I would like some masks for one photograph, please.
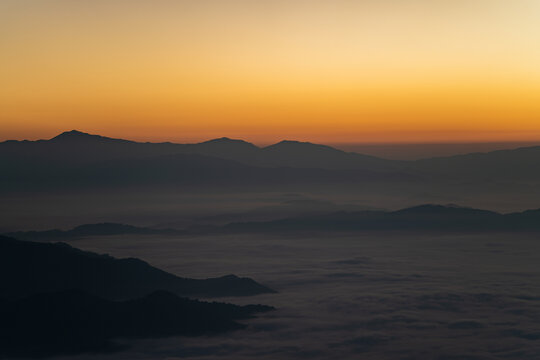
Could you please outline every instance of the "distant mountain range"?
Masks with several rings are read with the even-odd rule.
[[[107,299],[118,300],[135,298],[147,295],[158,290],[165,290],[181,296],[204,297],[235,296],[243,296],[275,292],[249,278],[240,278],[233,275],[201,280],[179,277],[156,268],[141,260],[133,258],[117,259],[107,255],[100,255],[79,250],[63,243],[41,243],[18,240],[0,235],[0,298],[6,299],[32,295],[37,293],[54,292],[74,289]]]
[[[218,186],[235,186],[242,187],[299,184],[305,185],[354,184],[365,182],[425,182],[509,180],[523,182],[540,180],[540,147],[535,147],[412,161],[395,161],[354,153],[341,151],[328,146],[294,141],[283,141],[270,146],[261,148],[244,141],[222,138],[196,144],[143,143],[92,135],[73,130],[59,135],[49,140],[27,141],[6,141],[0,144],[0,191],[55,190],[119,187],[195,186],[200,188]]]
[[[240,233],[245,232],[254,233],[291,232],[340,232],[363,231],[390,231],[394,230],[405,231],[465,232],[486,232],[509,231],[515,232],[524,231],[536,232],[540,231],[540,209],[508,214],[500,214],[495,212],[456,206],[428,205],[422,205],[395,211],[376,211],[338,212],[328,214],[288,218],[273,221],[232,223],[221,227],[216,227],[212,230],[219,233]]]
[[[7,141],[0,144],[0,191],[12,191],[41,190],[55,191],[114,188],[130,188],[188,186],[201,188],[231,186],[236,187],[271,187],[279,185],[300,184],[356,183],[360,181],[392,181],[414,179],[414,175],[401,170],[390,170],[391,161],[347,153],[327,147],[305,143],[286,142],[262,149],[242,141],[226,139],[219,139],[199,144],[141,143],[109,138],[72,131],[60,135],[50,140],[30,141]],[[328,169],[331,163],[338,169]]]
[[[507,150],[500,150],[484,153],[475,153],[445,157],[439,157],[414,161],[410,163],[410,168],[433,173],[444,174],[448,176],[469,179],[491,180],[495,179],[504,181],[508,180],[524,182],[540,180],[540,146],[533,146]]]
[[[295,141],[284,141],[267,147],[261,148],[242,140],[235,140],[227,138],[221,138],[194,144],[152,143],[142,143],[93,135],[73,130],[61,134],[49,140],[27,141],[6,141],[0,144],[0,161],[21,161],[44,160],[52,162],[88,163],[108,160],[151,158],[165,155],[188,154],[195,154],[231,160],[248,165],[260,167],[289,167],[335,169],[353,169],[376,170],[387,169],[397,162],[360,154],[341,151],[327,146]]]
[[[323,212],[300,216],[287,217],[268,221],[255,221],[233,222],[220,226],[213,225],[205,226],[201,225],[181,230],[157,230],[120,224],[106,224],[103,229],[118,229],[113,231],[99,231],[95,230],[84,232],[76,229],[100,229],[104,224],[94,224],[82,225],[68,231],[54,230],[6,233],[10,236],[17,236],[22,239],[37,240],[54,240],[58,238],[70,239],[72,235],[76,237],[81,236],[96,236],[117,234],[182,235],[188,234],[192,235],[212,233],[246,233],[299,232],[339,232],[362,231],[391,231],[395,230],[406,231],[465,232],[494,232],[498,231],[527,232],[540,232],[540,209],[514,213],[502,214],[492,211],[449,205],[437,205],[427,204],[394,211],[374,210]],[[129,229],[124,234],[121,229]]]
[[[96,224],[85,224],[66,231],[57,229],[42,231],[24,231],[14,232],[3,234],[6,236],[24,240],[55,240],[70,239],[89,236],[129,235],[181,235],[186,233],[182,231],[173,229],[156,229],[144,227],[140,227],[115,223],[100,223]]]
[[[362,205],[346,203],[344,204],[337,204],[330,201],[310,199],[295,199],[285,201],[275,204],[257,207],[253,209],[239,212],[220,214],[196,219],[200,226],[209,225],[222,225],[233,222],[260,221],[276,220],[291,217],[320,214],[326,214],[334,212],[345,211],[385,210],[383,208],[379,208]],[[167,223],[167,227],[172,225],[176,228],[182,228],[181,224]]]

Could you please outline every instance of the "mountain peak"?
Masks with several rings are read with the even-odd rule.
[[[204,142],[209,143],[226,142],[232,142],[243,141],[241,140],[237,140],[226,137],[221,137],[219,138],[212,139]]]
[[[116,139],[87,133],[76,130],[72,130],[70,131],[66,131],[50,139],[49,141],[70,143],[71,142],[77,143],[84,142],[112,142],[110,141],[119,142],[130,142],[132,141]]]
[[[223,137],[219,138],[213,139],[197,144],[200,145],[204,144],[209,145],[236,145],[247,146],[255,148],[256,146],[251,143],[238,139],[233,139],[226,137]]]
[[[316,145],[314,144],[309,142],[305,142],[294,140],[283,140],[273,145]]]
[[[326,151],[337,152],[341,153],[342,151],[339,150],[326,145],[316,144],[312,143],[293,140],[283,140],[277,143],[266,147],[265,149],[270,150],[282,150],[286,151],[291,150],[313,150]]]
[[[70,131],[66,131],[54,137],[53,139],[65,138],[74,137],[94,136],[90,134],[76,130],[72,130]]]
[[[56,136],[49,140],[58,141],[74,140],[93,139],[97,139],[102,138],[102,137],[98,135],[94,135],[76,130],[72,130],[70,131],[66,131]]]

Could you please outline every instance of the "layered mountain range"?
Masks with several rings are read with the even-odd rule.
[[[260,233],[277,232],[336,232],[375,231],[466,232],[540,232],[540,209],[504,214],[491,211],[451,205],[437,205],[427,204],[394,211],[374,211],[338,212],[326,214],[288,218],[270,221],[248,222],[238,222],[215,228],[214,231],[235,233],[246,232]]]
[[[91,237],[117,235],[169,235],[173,236],[239,233],[348,232],[376,231],[453,232],[540,232],[540,209],[504,214],[492,211],[458,206],[454,205],[441,205],[425,204],[395,211],[377,210],[343,211],[318,213],[298,216],[284,217],[274,220],[231,222],[224,225],[213,225],[192,227],[183,230],[144,228],[121,224],[89,224],[81,225],[70,230],[21,231],[4,234],[10,236],[15,236],[19,238],[40,241],[48,241],[62,239],[71,240],[83,237]]]
[[[279,184],[324,184],[370,182],[396,182],[447,181],[453,179],[460,181],[513,180],[523,182],[540,180],[540,147],[533,147],[413,161],[396,161],[343,151],[328,146],[294,141],[283,141],[267,147],[258,147],[245,141],[223,138],[195,144],[151,143],[142,143],[87,134],[75,130],[63,133],[49,140],[27,141],[6,141],[0,144],[0,165],[3,170],[0,176],[0,184],[2,190],[88,188],[138,186],[168,186],[172,184],[199,187],[233,185],[268,186]]]

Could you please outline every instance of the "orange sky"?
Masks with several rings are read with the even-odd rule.
[[[0,13],[0,139],[47,138],[65,130],[75,129],[109,136],[152,141],[196,141],[223,136],[242,138],[258,143],[271,143],[285,138],[327,143],[526,141],[540,140],[540,2],[536,0],[365,0],[361,1],[343,0],[178,0],[106,0],[84,1],[54,0],[1,0]]]

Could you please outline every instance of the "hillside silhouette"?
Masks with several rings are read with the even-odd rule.
[[[249,278],[242,278],[232,275],[201,280],[179,277],[156,268],[141,260],[135,258],[117,259],[107,255],[101,255],[76,249],[64,243],[41,243],[22,241],[0,235],[0,281],[3,285],[0,289],[0,298],[11,299],[40,293],[73,290],[78,290],[110,300],[122,300],[144,296],[158,290],[165,290],[180,296],[201,297],[244,296],[275,292]]]
[[[38,294],[15,300],[0,300],[0,357],[41,357],[57,355],[71,355],[88,352],[111,352],[122,350],[125,346],[115,342],[117,338],[150,338],[178,335],[191,336],[208,335],[243,328],[236,320],[249,318],[255,313],[273,310],[270,306],[256,305],[240,306],[222,303],[210,303],[181,298],[167,291],[156,291],[141,298],[118,302],[103,299],[78,290],[66,290],[58,292]]]

